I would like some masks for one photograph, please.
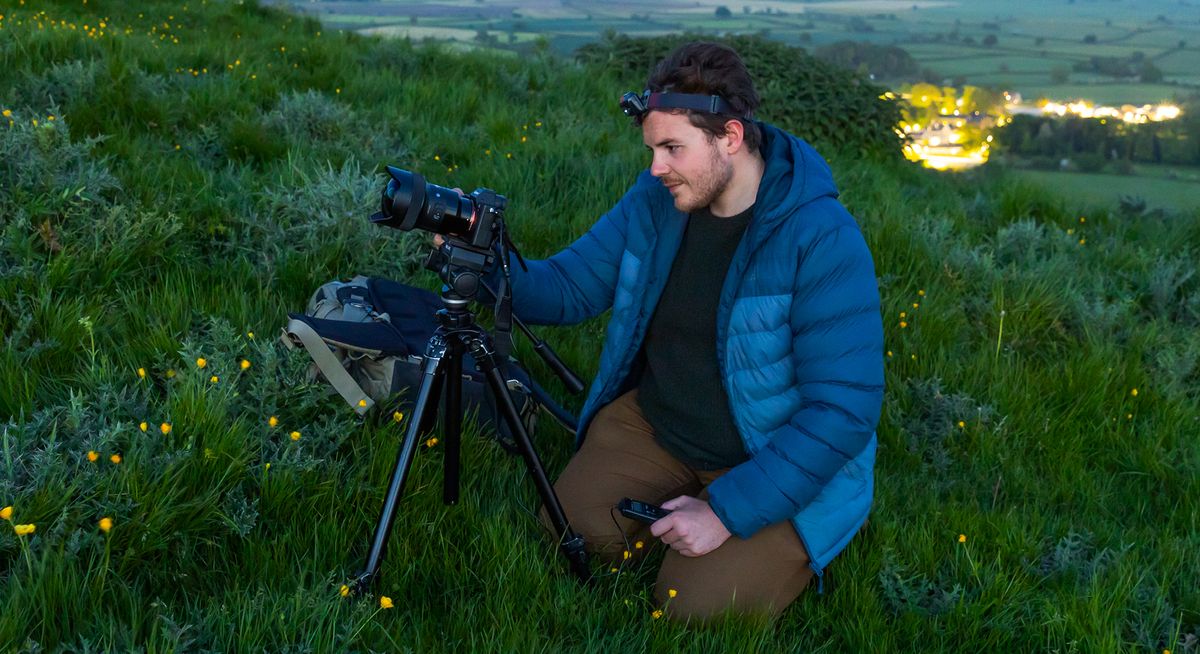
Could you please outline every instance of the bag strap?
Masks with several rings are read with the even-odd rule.
[[[351,376],[313,328],[303,321],[291,318],[283,330],[283,341],[289,348],[293,348],[297,341],[305,348],[318,368],[333,387],[356,412],[360,416],[365,414],[375,403]]]

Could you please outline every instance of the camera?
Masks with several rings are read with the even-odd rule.
[[[507,204],[506,198],[488,189],[479,188],[466,197],[451,189],[427,182],[421,174],[387,165],[386,170],[391,178],[382,193],[381,210],[370,217],[372,222],[405,231],[419,229],[454,239],[461,244],[477,250],[491,250],[493,243],[503,232],[502,217]]]

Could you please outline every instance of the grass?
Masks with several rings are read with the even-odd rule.
[[[440,504],[440,447],[420,448],[374,596],[342,598],[338,590],[361,565],[400,438],[389,408],[363,422],[323,387],[304,382],[305,359],[274,342],[279,325],[323,281],[360,272],[435,285],[418,267],[427,238],[368,226],[383,181],[380,164],[393,163],[450,186],[495,188],[509,197],[512,234],[528,257],[546,257],[585,231],[646,164],[639,137],[611,104],[628,80],[604,68],[586,68],[543,51],[518,59],[357,37],[252,3],[66,4],[28,1],[0,22],[0,92],[12,123],[0,125],[0,506],[12,506],[12,523],[37,525],[32,535],[0,529],[0,650],[647,651],[1194,651],[1200,633],[1198,471],[1200,279],[1195,270],[1200,214],[1107,207],[1090,210],[999,170],[946,178],[897,161],[842,155],[819,142],[874,253],[883,300],[888,356],[875,507],[869,524],[828,571],[825,595],[807,592],[771,628],[737,617],[693,629],[651,618],[650,591],[658,553],[580,588],[535,523],[536,495],[521,464],[474,430],[465,441],[463,500],[453,508]],[[578,326],[539,330],[581,375],[594,375],[603,317]],[[571,456],[569,435],[549,426],[536,437],[552,476]],[[558,397],[578,409],[538,363],[530,365]]]
[[[1139,170],[1137,176],[1128,176],[1100,173],[1084,173],[1049,171],[1018,171],[1016,175],[1053,193],[1061,195],[1079,206],[1093,209],[1114,206],[1122,196],[1135,196],[1144,199],[1149,206],[1176,211],[1189,211],[1200,208],[1200,183],[1183,179],[1170,179]]]

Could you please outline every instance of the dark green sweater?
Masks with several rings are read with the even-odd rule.
[[[638,402],[660,445],[678,459],[696,469],[712,470],[736,465],[748,459],[730,412],[728,398],[721,379],[716,350],[716,314],[723,283],[733,256],[752,214],[753,206],[734,217],[716,217],[706,208],[691,214],[681,246],[673,263],[669,278],[649,326],[644,346],[646,366],[639,383]]]

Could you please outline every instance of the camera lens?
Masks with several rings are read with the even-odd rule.
[[[470,197],[462,196],[454,190],[426,182],[422,175],[393,167],[386,166],[391,179],[382,193],[381,211],[370,218],[374,222],[406,231],[416,228],[442,235],[465,237],[474,225],[474,205]]]

